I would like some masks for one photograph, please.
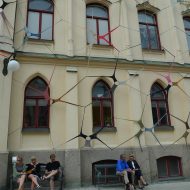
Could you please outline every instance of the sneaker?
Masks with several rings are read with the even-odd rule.
[[[37,185],[36,188],[37,189],[41,188],[41,186],[39,185]]]
[[[145,182],[144,186],[148,186],[150,184],[146,183]]]

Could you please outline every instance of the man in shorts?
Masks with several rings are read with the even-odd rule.
[[[50,179],[50,189],[53,190],[54,190],[55,185],[54,181],[59,177],[59,173],[60,163],[59,161],[56,161],[56,157],[55,154],[51,154],[50,156],[50,160],[52,160],[48,163],[47,163],[46,167],[45,176],[43,176],[43,179]]]

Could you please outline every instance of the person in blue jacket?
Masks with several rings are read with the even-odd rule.
[[[130,169],[128,165],[126,160],[126,156],[125,154],[121,154],[120,157],[121,158],[117,161],[116,170],[116,174],[119,175],[120,175],[124,177],[125,187],[126,185],[126,190],[130,189],[130,185],[128,177],[128,172],[132,172],[134,171]]]

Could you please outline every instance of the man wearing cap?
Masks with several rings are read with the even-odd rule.
[[[125,187],[126,185],[126,190],[129,190],[130,189],[130,185],[128,177],[128,172],[132,172],[134,171],[130,169],[126,161],[126,156],[125,154],[121,154],[120,157],[121,158],[117,161],[116,172],[117,175],[120,175],[124,177]]]
[[[128,165],[130,168],[130,169],[134,171],[136,173],[134,173],[136,178],[138,179],[139,188],[142,189],[144,188],[142,187],[145,186],[149,185],[148,184],[144,179],[142,175],[142,173],[140,169],[140,167],[138,163],[135,159],[133,154],[130,154],[129,156],[129,160],[127,161]],[[129,178],[130,178],[132,177],[129,173]],[[143,184],[143,186],[141,185]]]

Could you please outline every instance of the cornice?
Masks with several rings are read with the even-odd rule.
[[[186,9],[188,10],[182,11],[182,15],[185,16],[190,16],[190,9]]]
[[[160,11],[160,9],[150,4],[149,1],[147,1],[140,4],[136,4],[138,5],[136,6],[139,12],[141,10],[146,10],[150,11],[154,13],[156,13]]]
[[[57,66],[69,66],[84,67],[88,67],[88,56],[70,56],[57,54],[55,55],[38,53],[22,52],[17,51],[16,53],[16,57],[18,61],[22,64],[35,64],[48,65],[57,64]],[[142,69],[148,71],[152,70],[159,71],[168,72],[169,69],[170,71],[171,72],[175,72],[190,73],[190,63],[186,63],[182,64],[175,62],[163,62],[159,61],[139,60],[134,60],[132,61],[125,59],[120,58],[118,61],[118,67],[121,69],[126,69],[131,70],[135,69],[137,70]],[[116,62],[116,58],[95,57],[91,57],[89,67],[102,68],[113,68]],[[171,66],[172,64],[172,68],[171,70]]]
[[[97,3],[101,4],[108,7],[109,6],[112,4],[111,1],[107,0],[85,0],[86,4]]]

